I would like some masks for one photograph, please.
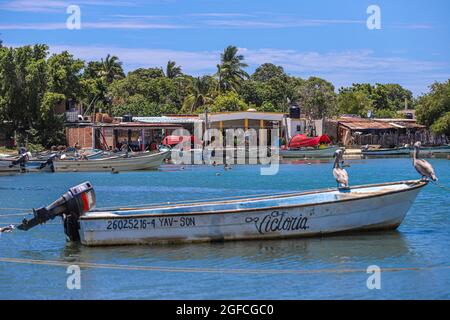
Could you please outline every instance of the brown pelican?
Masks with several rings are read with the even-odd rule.
[[[434,181],[437,181],[438,179],[435,174],[434,170],[431,164],[425,160],[421,159],[419,159],[419,153],[421,145],[421,141],[419,141],[414,144],[413,163],[413,165],[417,172],[422,176],[422,180],[426,180],[428,178]]]
[[[335,178],[338,185],[338,188],[348,188],[348,174],[346,170],[340,167],[339,162],[344,160],[343,159],[343,151],[339,149],[335,152],[334,156],[335,158],[333,169],[333,174]]]

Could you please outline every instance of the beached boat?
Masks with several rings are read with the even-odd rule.
[[[410,147],[399,147],[397,148],[393,148],[371,149],[362,149],[362,154],[365,156],[389,156],[408,155],[412,155],[414,149]],[[444,146],[424,147],[421,148],[421,154],[424,156],[431,156],[437,154],[445,154],[450,153],[450,145],[442,145]]]
[[[127,158],[123,158],[123,156],[116,156],[108,158],[104,158],[85,160],[55,160],[53,163],[55,171],[58,172],[99,171],[127,171],[157,169],[168,156],[170,152],[166,151],[165,152],[151,153]]]
[[[398,148],[392,148],[372,149],[362,149],[361,153],[365,156],[387,156],[394,155],[392,156],[401,155],[409,155],[412,149],[408,147],[400,147]]]
[[[11,168],[7,166],[0,166],[0,176],[12,175],[17,174],[21,172],[21,169],[18,167],[11,167]]]
[[[428,156],[436,154],[450,154],[450,145],[441,145],[443,146],[427,147],[421,147],[420,152],[423,156]],[[412,150],[411,148],[411,155],[413,151],[414,152],[413,148]]]
[[[19,229],[27,230],[59,215],[63,215],[66,234],[70,240],[79,240],[83,245],[92,246],[189,242],[260,239],[319,236],[343,232],[395,229],[400,225],[422,187],[427,185],[428,181],[416,180],[357,186],[344,190],[332,189],[255,197],[238,198],[219,201],[158,205],[136,208],[120,208],[113,210],[91,210],[95,203],[95,196],[92,185],[88,182],[73,188],[50,206],[35,210],[35,218],[23,222]]]
[[[291,149],[287,149],[283,150],[281,148],[278,154],[284,158],[332,158],[336,150],[339,149],[339,146],[328,146],[330,147],[314,148],[309,148]]]

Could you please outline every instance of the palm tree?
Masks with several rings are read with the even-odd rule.
[[[174,61],[169,60],[166,67],[166,71],[165,74],[167,78],[172,79],[182,75],[182,71],[180,66],[176,66],[176,62]]]
[[[193,79],[192,88],[192,92],[190,96],[191,101],[192,99],[191,112],[193,112],[199,107],[204,105],[209,102],[213,100],[209,94],[210,92],[210,80],[211,80],[209,76],[204,76],[202,77],[198,77]]]
[[[218,78],[219,82],[218,88],[220,93],[222,89],[226,91],[231,90],[236,91],[240,86],[241,82],[250,76],[242,69],[248,66],[247,64],[243,62],[245,56],[238,54],[238,48],[235,46],[228,46],[221,55],[221,63],[217,66],[218,70],[216,74]]]
[[[125,75],[122,68],[122,62],[120,62],[118,57],[116,56],[110,56],[110,54],[108,54],[105,60],[101,59],[101,68],[99,72],[99,76],[103,78],[108,84],[112,83],[114,79],[120,79],[125,77]]]

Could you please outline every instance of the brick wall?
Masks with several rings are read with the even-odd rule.
[[[92,127],[68,127],[70,128],[66,128],[66,135],[67,145],[72,147],[78,142],[81,147],[84,148],[92,148],[92,137],[93,131]]]

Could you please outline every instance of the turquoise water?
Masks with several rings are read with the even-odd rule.
[[[422,190],[398,231],[304,239],[193,244],[165,246],[128,246],[101,248],[89,248],[65,242],[62,225],[58,219],[27,232],[17,231],[0,235],[0,299],[361,299],[450,299],[450,160],[430,159],[444,188],[431,184]],[[9,215],[17,213],[19,208],[28,209],[48,204],[72,186],[87,180],[93,183],[96,191],[98,207],[200,199],[314,189],[336,186],[331,171],[332,163],[325,161],[298,161],[281,165],[279,173],[274,176],[260,176],[259,166],[234,166],[232,170],[203,166],[165,166],[154,172],[28,174],[0,178],[0,226],[19,222],[22,217]],[[413,179],[418,178],[410,159],[389,159],[353,160],[348,169],[351,185]],[[92,264],[81,268],[81,290],[69,290],[66,285],[68,274],[65,266],[49,265],[49,261],[61,261],[73,264],[79,263],[117,265],[117,269],[101,268]],[[376,265],[382,269],[380,290],[369,290],[366,285],[367,278],[366,267]],[[32,264],[5,262],[4,258],[48,261],[43,264]]]

